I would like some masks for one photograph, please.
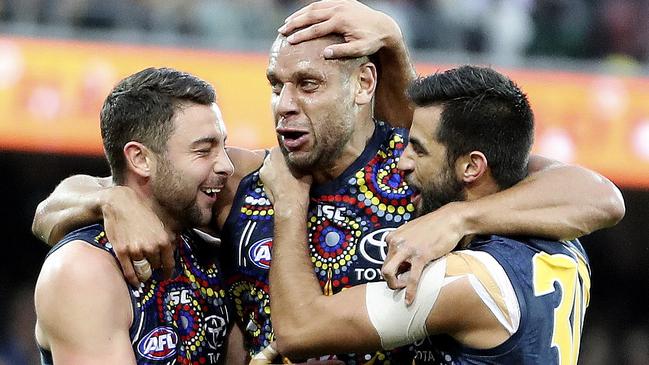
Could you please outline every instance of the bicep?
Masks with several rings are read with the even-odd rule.
[[[555,160],[539,155],[530,155],[528,165],[528,176],[533,174],[547,169],[561,166],[565,166],[565,164],[557,160]]]
[[[457,251],[446,256],[446,271],[437,302],[429,312],[426,322],[427,330],[429,334],[442,333],[449,334],[465,345],[478,348],[490,348],[503,342],[518,330],[521,315],[519,302],[513,286],[501,265],[489,253],[478,251]]]
[[[47,198],[38,204],[32,224],[32,232],[40,239],[51,246],[61,238],[75,226],[90,222],[95,219],[99,208],[98,197],[102,190],[112,185],[111,177],[102,178],[85,175],[74,175],[63,180]]]

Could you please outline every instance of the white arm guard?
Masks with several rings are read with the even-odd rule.
[[[393,290],[388,288],[386,282],[368,283],[366,287],[366,304],[370,320],[381,338],[382,347],[388,350],[420,340],[427,337],[426,322],[428,316],[434,305],[444,283],[446,268],[446,259],[442,258],[428,265],[424,270],[421,277],[414,302],[408,307],[405,303],[405,290]]]

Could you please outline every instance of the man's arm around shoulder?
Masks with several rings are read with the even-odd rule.
[[[102,219],[102,208],[107,202],[106,190],[113,185],[110,177],[102,178],[85,175],[74,175],[63,180],[48,198],[40,203],[37,208],[32,225],[33,234],[47,244],[52,245],[59,241],[63,236],[75,228],[95,222]]]
[[[37,317],[36,334],[37,342],[52,353],[54,364],[136,364],[135,357],[130,343],[129,330],[132,319],[132,309],[127,286],[115,259],[108,253],[81,241],[73,241],[60,248],[46,259],[36,284],[35,301]]]

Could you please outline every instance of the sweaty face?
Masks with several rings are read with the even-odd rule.
[[[456,175],[454,167],[449,165],[446,154],[446,147],[436,140],[437,130],[441,115],[441,107],[437,106],[428,107],[415,109],[412,126],[410,132],[409,143],[400,160],[398,167],[406,172],[406,179],[409,185],[420,193],[413,195],[412,202],[416,207],[418,216],[426,214],[433,211],[450,202],[455,201],[465,200],[464,186]]]
[[[267,76],[272,88],[272,106],[279,145],[285,156],[290,167],[299,171],[310,172],[320,168],[325,169],[341,156],[344,147],[352,136],[356,109],[354,98],[354,89],[350,80],[352,71],[345,61],[325,60],[323,56],[323,49],[332,43],[331,39],[322,38],[295,45],[291,45],[281,36],[272,46],[267,72]]]
[[[215,103],[210,106],[188,103],[175,113],[173,120],[175,128],[166,145],[166,151],[156,157],[156,170],[152,178],[152,188],[154,197],[157,203],[168,216],[176,221],[182,228],[204,226],[211,221],[212,207],[216,200],[218,192],[224,187],[227,178],[233,173],[233,166],[225,150],[226,131],[218,108]]]

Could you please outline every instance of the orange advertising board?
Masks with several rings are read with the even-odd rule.
[[[250,148],[270,147],[275,143],[269,102],[270,91],[265,78],[266,56],[263,49],[257,54],[243,54],[202,50],[126,45],[121,44],[0,37],[0,149],[53,153],[102,154],[98,117],[103,100],[114,84],[125,76],[150,66],[167,66],[190,72],[204,78],[215,86],[227,126],[230,144]],[[535,152],[567,162],[583,165],[602,173],[621,185],[649,187],[649,78],[630,78],[578,73],[499,69],[514,79],[528,94],[536,115],[536,133]],[[439,65],[421,64],[417,68],[422,75],[439,70]]]

